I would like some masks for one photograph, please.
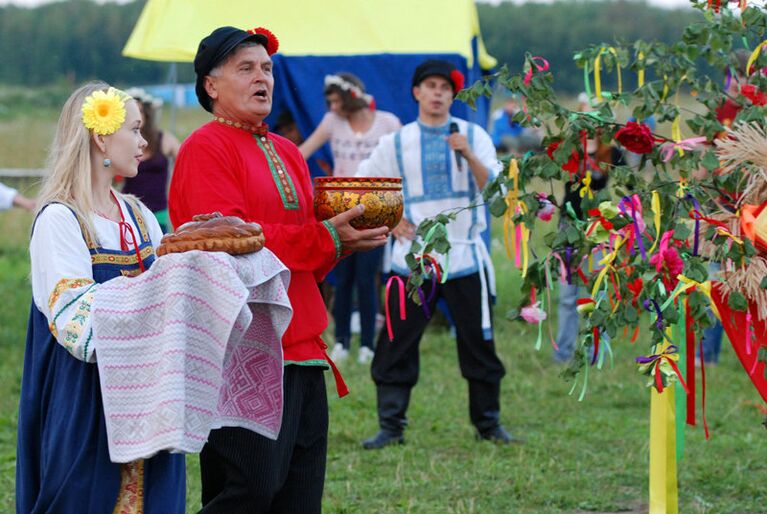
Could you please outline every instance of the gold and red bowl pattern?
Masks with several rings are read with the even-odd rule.
[[[326,220],[350,209],[361,203],[365,206],[365,212],[350,222],[352,226],[358,229],[366,229],[386,226],[392,229],[398,224],[403,214],[404,203],[402,192],[402,178],[368,177],[317,177],[314,181],[314,206],[316,218],[321,221]]]

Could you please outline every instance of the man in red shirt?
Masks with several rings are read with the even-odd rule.
[[[270,31],[260,28],[248,32],[231,27],[218,28],[200,42],[194,63],[197,76],[196,91],[200,104],[215,117],[190,135],[180,149],[170,190],[170,214],[174,227],[188,222],[193,215],[218,211],[262,224],[267,246],[292,271],[288,293],[293,309],[293,318],[282,340],[285,363],[283,422],[276,442],[243,428],[224,428],[212,431],[200,456],[203,512],[247,513],[266,512],[320,512],[326,460],[328,414],[323,372],[329,366],[333,367],[340,396],[346,394],[346,387],[329,358],[320,335],[327,326],[326,312],[317,284],[344,254],[372,249],[386,244],[387,227],[357,231],[348,222],[363,212],[359,207],[321,223],[314,218],[312,185],[306,163],[293,143],[269,131],[263,121],[271,110],[273,86],[271,55],[277,50],[278,41]]]

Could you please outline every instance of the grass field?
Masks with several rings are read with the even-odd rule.
[[[351,360],[341,367],[352,391],[348,397],[338,400],[330,386],[330,440],[324,504],[326,513],[412,513],[610,512],[647,511],[648,423],[649,393],[631,361],[642,351],[641,341],[634,346],[625,341],[615,342],[616,368],[590,373],[589,390],[583,403],[568,395],[570,385],[558,376],[562,368],[551,362],[551,348],[534,351],[535,332],[528,325],[504,320],[502,315],[517,300],[519,275],[496,248],[494,255],[499,278],[500,299],[496,309],[498,349],[508,370],[502,393],[502,421],[516,434],[526,438],[525,445],[505,447],[476,442],[468,419],[465,383],[458,372],[454,342],[443,325],[432,327],[422,343],[422,375],[412,399],[406,445],[379,451],[362,451],[359,442],[376,430],[374,389],[366,368]],[[708,417],[713,436],[707,443],[700,428],[688,428],[685,455],[679,466],[681,512],[766,512],[767,442],[757,395],[730,349],[725,348],[720,365],[708,372]],[[0,452],[0,511],[9,512],[13,506],[16,424],[25,331],[30,296],[26,242],[30,218],[25,212],[0,212],[0,297],[5,307],[0,312]],[[189,456],[188,512],[194,512],[200,507],[197,458]]]
[[[551,347],[535,352],[535,327],[505,320],[503,315],[518,301],[520,276],[495,243],[493,253],[498,279],[499,300],[495,310],[497,346],[508,371],[502,390],[502,419],[507,428],[526,439],[526,444],[504,447],[475,441],[468,417],[466,386],[458,370],[455,345],[445,325],[432,326],[421,344],[421,379],[412,396],[406,445],[379,451],[362,451],[360,441],[376,431],[375,396],[368,369],[351,360],[341,367],[352,392],[347,398],[336,400],[329,374],[330,432],[324,511],[331,513],[486,513],[647,512],[649,392],[633,363],[634,356],[646,353],[642,338],[633,346],[624,340],[614,342],[615,368],[590,372],[588,393],[583,403],[568,394],[571,384],[559,377],[562,368],[551,362]],[[708,370],[708,419],[713,435],[706,442],[701,428],[687,428],[686,452],[679,466],[680,508],[683,513],[767,512],[767,432],[761,424],[760,399],[726,341],[720,364]],[[31,293],[28,277],[27,239],[31,217],[21,211],[0,212],[0,337],[0,501],[0,513],[13,511],[16,425],[25,331]],[[47,134],[52,133],[50,116],[0,119],[0,167],[41,166]],[[199,482],[196,456],[188,456],[188,513],[199,510]],[[183,135],[206,117],[196,110],[179,115],[179,132]],[[642,320],[643,334],[648,330],[649,320]]]

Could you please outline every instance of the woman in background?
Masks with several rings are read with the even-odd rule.
[[[354,176],[360,163],[366,159],[377,145],[381,136],[399,130],[401,123],[393,113],[376,110],[372,96],[366,93],[364,85],[360,79],[351,73],[343,72],[326,76],[324,94],[329,109],[318,127],[299,148],[305,160],[329,140],[333,157],[333,176],[349,177]],[[349,354],[351,334],[352,294],[356,286],[360,318],[360,332],[361,340],[358,361],[365,364],[372,360],[379,292],[377,276],[381,267],[383,248],[355,253],[340,261],[334,269],[336,289],[333,311],[335,323],[335,344],[330,357],[335,361],[345,360]]]
[[[162,100],[153,97],[140,88],[131,88],[125,92],[137,101],[143,120],[143,135],[148,144],[138,170],[138,175],[134,177],[126,177],[122,192],[136,196],[153,212],[159,223],[162,231],[168,233],[171,229],[168,212],[168,190],[170,182],[172,166],[179,149],[179,143],[175,136],[169,132],[160,130],[158,124],[159,110],[162,105]]]

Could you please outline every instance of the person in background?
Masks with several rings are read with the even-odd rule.
[[[164,451],[149,458],[122,464],[110,462],[105,416],[93,338],[95,328],[92,312],[101,303],[97,293],[102,283],[117,277],[138,275],[155,263],[155,249],[163,234],[148,207],[111,189],[115,176],[134,177],[147,144],[141,133],[142,120],[136,100],[100,81],[82,86],[71,95],[63,107],[52,146],[48,175],[39,194],[39,209],[32,230],[30,245],[32,297],[20,396],[16,469],[16,512],[99,513],[143,512],[148,514],[183,513],[185,509],[185,456]],[[173,358],[158,354],[157,360]],[[148,318],[147,323],[162,322]]]
[[[26,197],[21,194],[15,189],[0,183],[0,210],[5,210],[14,207],[19,207],[31,212],[35,209],[36,201]]]
[[[169,132],[160,130],[158,125],[159,111],[163,100],[153,97],[140,88],[131,88],[125,92],[137,100],[143,120],[143,135],[149,144],[139,165],[138,176],[125,178],[122,193],[135,195],[151,209],[164,232],[169,232],[172,228],[170,224],[168,212],[168,193],[173,165],[179,149],[179,142],[174,135]]]
[[[284,360],[283,383],[284,397],[281,429],[276,441],[243,428],[228,427],[212,430],[200,456],[203,513],[247,514],[268,513],[320,513],[327,455],[328,410],[324,371],[332,367],[340,396],[349,392],[328,354],[321,336],[327,325],[327,314],[317,284],[342,256],[386,245],[388,227],[357,231],[348,222],[365,211],[361,205],[320,223],[314,216],[312,186],[306,162],[292,142],[269,131],[264,121],[271,111],[274,83],[272,55],[280,48],[276,36],[263,27],[248,31],[232,27],[220,27],[201,40],[194,61],[197,97],[202,107],[213,115],[210,121],[193,132],[184,142],[179,153],[170,192],[170,216],[177,227],[197,215],[216,211],[262,225],[266,245],[291,272],[288,295],[294,314],[282,340]]]
[[[480,126],[449,115],[456,94],[463,88],[463,76],[452,63],[442,60],[426,60],[416,68],[412,77],[411,91],[418,104],[418,118],[395,133],[383,137],[369,158],[360,165],[357,176],[402,177],[405,215],[392,234],[396,237],[392,252],[392,271],[404,282],[410,274],[405,257],[416,235],[416,226],[426,219],[449,210],[465,208],[501,170],[491,138]],[[505,444],[516,440],[500,425],[500,384],[506,370],[496,352],[493,335],[491,298],[494,294],[494,275],[489,253],[480,234],[486,227],[485,209],[481,204],[478,208],[460,211],[455,220],[447,225],[447,237],[451,245],[449,255],[437,257],[449,279],[443,283],[432,285],[428,279],[424,285],[425,307],[432,313],[439,298],[445,299],[456,326],[456,340],[461,374],[468,381],[470,419],[479,439]],[[409,297],[405,303],[406,315],[402,320],[397,294],[390,294],[389,301],[392,340],[386,328],[380,332],[370,373],[376,385],[379,431],[361,444],[366,449],[379,449],[389,445],[403,443],[411,391],[419,379],[419,345],[431,317]]]
[[[505,99],[503,107],[493,112],[490,130],[490,135],[497,152],[501,155],[515,154],[520,155],[528,151],[534,151],[540,149],[543,134],[541,129],[534,127],[525,127],[513,118],[521,111],[516,95],[510,94]]]
[[[342,72],[326,76],[324,94],[329,110],[317,128],[299,148],[303,157],[308,158],[326,142],[330,141],[334,164],[332,176],[351,177],[356,173],[360,162],[366,159],[378,143],[380,137],[398,130],[401,125],[397,117],[389,112],[377,110],[372,96],[366,93],[364,85],[360,79],[351,73]],[[330,357],[338,362],[348,358],[350,347],[353,294],[356,290],[360,317],[360,348],[357,361],[365,365],[372,361],[380,292],[379,275],[384,248],[380,248],[367,252],[360,252],[341,259],[334,269],[335,289],[333,308],[335,324],[335,343]]]
[[[564,363],[571,360],[575,351],[576,344],[579,333],[579,315],[576,309],[576,302],[582,289],[578,282],[579,279],[572,268],[570,281],[559,285],[558,318],[558,327],[556,339],[557,347],[554,354],[554,361],[558,363]],[[591,173],[591,189],[596,192],[607,187],[609,167],[625,164],[622,150],[612,145],[604,143],[598,134],[592,139],[587,140],[587,168]],[[567,207],[568,203],[576,217],[581,220],[585,219],[581,206],[580,188],[572,188],[576,185],[572,180],[565,184],[560,213],[561,218],[569,216]],[[604,164],[606,169],[602,169]],[[595,261],[600,260],[595,257]]]

